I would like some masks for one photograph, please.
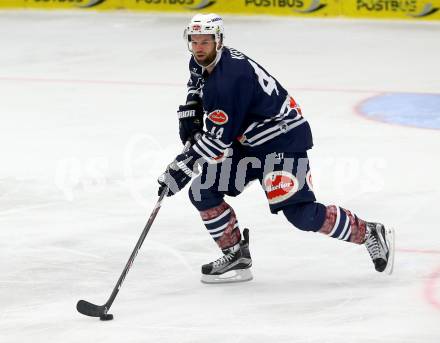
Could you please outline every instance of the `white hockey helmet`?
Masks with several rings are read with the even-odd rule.
[[[184,31],[184,38],[188,45],[189,50],[191,51],[190,43],[192,34],[213,34],[216,44],[216,49],[220,50],[223,45],[224,33],[224,28],[223,19],[219,15],[212,13],[208,14],[197,14],[193,17],[188,25]]]

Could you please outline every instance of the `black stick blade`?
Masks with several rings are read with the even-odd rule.
[[[84,300],[80,300],[77,304],[77,309],[79,313],[89,316],[94,317],[100,317],[106,314],[107,310],[106,310],[105,306],[99,306],[91,303]]]

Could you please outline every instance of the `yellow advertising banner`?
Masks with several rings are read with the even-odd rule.
[[[23,0],[0,0],[0,8],[20,8],[24,7],[23,4]]]
[[[239,10],[258,14],[294,15],[305,16],[317,16],[321,17],[326,16],[339,16],[339,5],[337,0],[243,0],[239,2],[242,7],[238,7]]]
[[[440,0],[0,0],[0,8],[28,8],[51,9],[91,9],[95,10],[124,9],[139,11],[182,12],[194,13],[201,12],[211,12],[250,15],[271,15],[313,17],[335,17],[339,16],[357,18],[401,19],[422,20],[440,20]]]
[[[174,12],[187,12],[194,11],[201,12],[202,9],[207,8],[212,12],[219,12],[218,7],[218,1],[190,0],[124,0],[124,7],[131,10],[153,11]],[[212,2],[213,4],[206,5],[205,2]]]
[[[406,19],[410,18],[419,19],[440,19],[440,0],[360,0],[346,0],[341,2],[341,15],[343,16],[359,18],[381,18],[386,19],[390,18],[399,19]]]
[[[0,0],[0,7],[3,6],[2,2],[5,1],[12,4],[8,7],[23,8],[53,9],[85,9],[89,8],[104,9],[116,9],[123,8],[123,0]]]
[[[241,14],[255,14],[278,15],[291,16],[289,15],[304,16],[338,16],[340,11],[339,0],[124,0],[124,7],[128,9],[137,10],[171,11],[175,12],[190,11],[228,13]]]

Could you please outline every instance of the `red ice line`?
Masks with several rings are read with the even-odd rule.
[[[91,84],[99,84],[116,85],[153,86],[168,86],[172,87],[181,86],[176,83],[155,82],[137,81],[103,80],[94,80],[72,79],[64,79],[42,78],[37,78],[15,77],[0,77],[0,81],[26,82],[31,82],[54,83],[68,83]]]
[[[439,310],[440,310],[440,300],[437,298],[436,293],[436,287],[437,283],[440,279],[440,267],[438,267],[435,271],[430,274],[426,283],[425,282],[424,294],[427,301],[433,306]]]
[[[406,253],[410,253],[427,254],[440,254],[440,250],[430,250],[416,249],[400,248],[395,250]]]
[[[117,85],[136,86],[156,86],[179,87],[185,87],[185,83],[178,83],[150,81],[135,81],[113,80],[97,80],[75,79],[38,78],[17,77],[0,77],[0,81],[27,82],[61,83],[97,84]],[[386,93],[390,92],[395,93],[411,93],[434,94],[438,93],[421,92],[413,91],[414,92],[391,91],[364,89],[327,88],[319,87],[294,87],[290,86],[286,88],[295,90],[304,91],[340,92],[345,93]]]
[[[427,302],[434,307],[440,311],[440,299],[437,298],[436,291],[436,286],[440,279],[440,267],[439,267],[429,275],[427,280],[424,286],[424,296]],[[440,250],[431,250],[413,249],[409,249],[401,248],[396,251],[409,253],[426,254],[440,254]]]

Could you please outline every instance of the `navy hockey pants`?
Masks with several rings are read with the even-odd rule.
[[[275,152],[270,154],[260,153],[244,153],[242,149],[234,149],[232,156],[226,158],[223,162],[216,164],[203,164],[201,173],[193,182],[189,190],[189,196],[192,203],[200,212],[217,207],[223,202],[225,195],[234,197],[240,194],[251,181],[258,180],[265,192],[269,205],[270,211],[275,214],[282,211],[288,220],[297,228],[307,231],[318,231],[322,226],[326,217],[326,206],[316,202],[312,187],[308,157],[306,152],[297,153],[287,152]]]

